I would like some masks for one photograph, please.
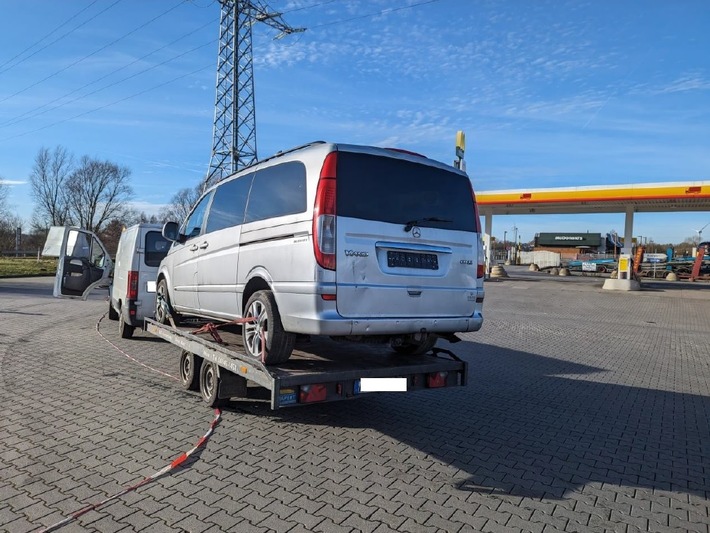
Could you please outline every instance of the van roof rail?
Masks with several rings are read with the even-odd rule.
[[[274,154],[263,159],[261,159],[239,170],[241,171],[250,168],[254,166],[284,155],[290,153],[318,144],[325,144],[325,141],[314,141],[285,150],[278,151]]]

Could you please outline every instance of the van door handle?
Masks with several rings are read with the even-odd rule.
[[[206,249],[208,246],[209,245],[207,241],[204,242],[199,245],[200,250],[201,249]]]
[[[195,244],[194,244],[189,247],[190,252],[191,251],[193,251],[193,252],[198,250],[198,246]]]
[[[409,296],[416,297],[421,296],[422,292],[421,290],[413,289],[407,289]]]

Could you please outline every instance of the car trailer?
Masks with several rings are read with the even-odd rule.
[[[467,381],[467,363],[448,350],[434,347],[427,355],[396,355],[387,344],[360,343],[316,337],[299,339],[290,359],[285,363],[267,366],[257,359],[247,355],[243,347],[240,326],[227,326],[219,330],[218,336],[209,334],[215,329],[212,324],[202,328],[161,324],[152,319],[145,319],[145,330],[181,348],[179,367],[180,380],[184,389],[199,391],[204,401],[214,408],[230,398],[247,398],[247,381],[270,390],[271,409],[357,398],[372,392],[387,391],[409,392],[419,390],[465,386]]]

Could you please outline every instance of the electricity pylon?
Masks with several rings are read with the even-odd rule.
[[[257,0],[220,0],[221,8],[214,123],[213,128],[213,142],[209,170],[203,182],[203,190],[240,169],[251,164],[257,160],[252,41],[252,25],[257,22],[262,22],[278,30],[277,40],[289,34],[306,31],[302,28],[293,28],[282,21],[280,13],[270,11],[267,6]]]

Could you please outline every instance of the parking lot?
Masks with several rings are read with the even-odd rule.
[[[352,401],[271,411],[264,401],[232,401],[207,445],[176,470],[62,527],[60,532],[261,531],[447,531],[707,531],[710,523],[710,284],[646,283],[642,292],[602,291],[600,278],[559,278],[513,268],[509,279],[486,283],[484,329],[449,347],[469,363],[469,386],[447,390],[367,395]],[[214,415],[198,396],[183,391],[175,379],[179,349],[139,331],[133,340],[121,340],[115,323],[107,321],[105,291],[86,302],[52,299],[50,278],[0,280],[0,530],[16,533],[41,529],[158,471],[189,448],[205,433]]]

